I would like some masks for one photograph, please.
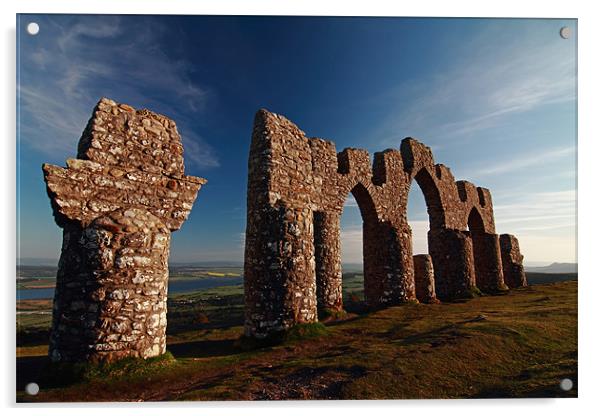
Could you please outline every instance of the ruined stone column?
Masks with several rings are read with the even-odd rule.
[[[87,228],[71,227],[64,229],[64,244],[60,261],[55,294],[53,329],[50,342],[49,353],[52,361],[76,361],[82,357],[89,357],[92,361],[113,360],[133,355],[146,358],[163,354],[166,349],[166,328],[168,264],[170,233],[160,219],[144,210],[133,208],[112,212],[97,219]]]
[[[436,294],[434,269],[430,255],[427,254],[413,255],[414,270],[416,293],[416,298],[422,303],[439,303]]]
[[[411,256],[411,252],[405,252],[402,246],[407,240],[402,240],[402,230],[393,226],[388,222],[373,222],[364,220],[363,227],[364,282],[366,302],[370,308],[381,308],[400,304],[406,301],[415,299],[415,294],[413,278],[408,278],[407,273],[412,273],[411,267],[408,271],[407,265],[404,261],[405,256]]]
[[[518,240],[514,235],[506,234],[502,234],[499,239],[500,243],[501,258],[503,267],[504,280],[507,286],[511,288],[522,287],[527,286],[527,281],[523,265],[523,255],[521,254]]]
[[[476,285],[482,292],[493,293],[509,289],[504,282],[500,249],[499,238],[497,234],[484,233],[480,232],[471,232],[473,245]]]
[[[416,288],[414,276],[414,266],[412,240],[412,232],[411,228],[407,223],[401,226],[395,227],[395,231],[397,243],[391,246],[394,249],[398,252],[392,257],[396,260],[397,266],[396,271],[399,275],[401,292],[400,297],[401,302],[407,302],[416,300]]]
[[[316,271],[316,284],[317,302],[318,310],[343,311],[342,276],[340,238],[340,217],[339,213],[314,212],[314,239]]]
[[[136,110],[103,98],[96,107],[78,145],[78,159],[67,159],[67,169],[47,164],[42,167],[56,222],[63,230],[63,242],[55,291],[49,355],[52,361],[71,362],[77,361],[110,362],[126,357],[150,358],[166,352],[166,309],[169,249],[171,232],[179,229],[188,216],[204,179],[184,175],[181,139],[172,120],[146,110]]]
[[[450,229],[431,229],[428,233],[428,245],[434,268],[437,297],[441,300],[447,300],[471,296],[476,286],[473,259],[473,250],[472,241],[469,232]]]
[[[364,246],[365,280],[369,270],[374,274],[374,278],[367,281],[366,296],[367,303],[373,308],[377,308],[396,305],[416,299],[415,287],[413,273],[411,230],[408,225],[394,225],[386,221],[378,223],[375,232],[370,225],[365,223],[364,240],[370,242],[371,248]],[[366,234],[366,226],[370,228]],[[366,269],[366,265],[371,266]]]
[[[309,323],[317,321],[316,281],[314,256],[309,253],[314,253],[312,213],[310,209],[297,209],[286,207],[265,209],[262,219],[263,232],[258,235],[258,240],[246,240],[245,279],[253,279],[253,285],[245,284],[245,335],[260,338],[285,330],[298,323]]]

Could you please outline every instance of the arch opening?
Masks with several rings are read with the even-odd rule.
[[[429,218],[430,227],[431,229],[443,227],[445,223],[443,206],[442,205],[441,196],[438,188],[430,173],[426,168],[423,168],[413,177],[418,184],[423,194],[425,201]]]
[[[318,308],[321,320],[332,315],[337,316],[345,310],[357,313],[366,310],[366,290],[378,280],[374,273],[374,262],[378,263],[378,250],[375,244],[378,236],[376,229],[378,222],[376,206],[368,190],[360,183],[351,190],[340,210],[330,212],[314,211],[314,240],[316,279],[316,291]]]
[[[481,215],[475,207],[473,207],[469,214],[467,222],[468,230],[473,234],[480,234],[485,233],[485,229],[484,222]]]
[[[483,290],[487,291],[486,268],[486,261],[482,258],[486,250],[485,231],[484,222],[479,212],[476,207],[473,207],[470,212],[467,221],[468,231],[470,232],[473,248],[473,263],[475,282],[476,286],[479,290]]]
[[[422,303],[438,303],[437,298],[433,262],[430,255],[428,234],[429,230],[437,226],[438,220],[432,218],[433,210],[439,210],[441,205],[437,187],[429,174],[424,169],[418,174],[420,178],[416,180],[419,186],[414,186],[412,181],[408,195],[406,213],[407,221],[411,235],[411,250],[416,298]]]

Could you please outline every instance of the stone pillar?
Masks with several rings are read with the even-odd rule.
[[[380,228],[378,221],[364,220],[362,225],[363,233],[362,239],[363,249],[364,285],[364,294],[366,303],[372,308],[378,308],[386,306],[388,302],[388,298],[384,293],[387,289],[384,267],[384,265],[387,260],[387,253],[382,251],[388,249],[383,242],[384,237],[382,232],[389,232]]]
[[[475,274],[477,287],[483,292],[494,293],[509,289],[504,282],[499,239],[498,235],[494,234],[478,232],[471,232],[473,247]]]
[[[450,229],[431,229],[428,233],[428,238],[429,252],[432,259],[435,275],[435,281],[437,296],[440,300],[448,300],[472,296],[472,294],[476,286],[473,261],[473,252],[472,241],[469,232]]]
[[[89,361],[94,362],[110,362],[126,357],[150,358],[166,352],[166,306],[170,233],[179,229],[188,216],[204,179],[184,175],[183,150],[180,137],[172,120],[146,110],[140,110],[103,98],[97,105],[78,145],[78,159],[68,159],[66,168],[45,164],[43,170],[56,224],[63,228],[63,243],[57,276],[49,352],[51,360],[57,362]]]
[[[413,250],[412,245],[412,231],[408,224],[397,226],[393,226],[388,223],[384,223],[383,226],[390,229],[390,239],[386,243],[386,248],[390,251],[385,261],[385,269],[388,285],[387,289],[390,306],[410,301],[416,300],[416,292],[414,276],[414,265],[412,255]]]
[[[245,256],[245,335],[263,339],[270,334],[286,330],[298,323],[317,322],[316,282],[314,248],[313,221],[312,211],[308,208],[266,207],[260,219],[247,223],[247,236],[253,236],[252,239],[247,238]],[[250,232],[249,227],[259,227],[262,232]]]
[[[343,311],[342,283],[341,250],[340,245],[340,215],[337,213],[314,212],[314,236],[316,275],[317,306],[319,310]]]
[[[500,247],[503,269],[504,281],[509,288],[523,287],[528,285],[523,265],[523,255],[521,254],[518,240],[514,235],[506,234],[502,234],[500,237]]]
[[[94,362],[111,361],[131,356],[145,358],[160,355],[166,351],[166,328],[168,264],[170,233],[161,220],[146,211],[133,208],[113,212],[97,219],[89,226],[82,229],[76,226],[65,229],[54,301],[54,309],[49,354],[53,361],[77,361],[83,359]]]
[[[416,299],[413,275],[413,264],[411,256],[411,230],[407,227],[394,227],[390,222],[364,221],[363,227],[364,282],[366,302],[372,308],[380,308],[399,304]]]
[[[422,303],[440,303],[436,295],[434,269],[430,255],[427,254],[413,255],[414,270],[416,293],[416,298]]]

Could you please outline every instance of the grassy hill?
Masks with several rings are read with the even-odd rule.
[[[198,302],[183,295],[172,300],[172,310],[181,307],[181,315],[170,312],[168,349],[174,355],[144,363],[133,359],[107,368],[90,370],[77,382],[69,383],[65,378],[53,380],[46,369],[46,345],[24,345],[18,349],[17,372],[18,401],[88,401],[322,399],[405,399],[428,398],[515,397],[574,397],[577,393],[577,281],[568,281],[514,290],[505,295],[480,297],[466,302],[435,305],[410,304],[361,315],[350,315],[348,319],[328,323],[324,331],[313,331],[310,336],[290,340],[280,345],[250,350],[241,349],[238,339],[242,331],[238,318],[220,321],[220,316],[241,316],[242,311],[238,305],[240,294],[230,287],[227,294],[214,290],[208,294],[196,294]],[[20,392],[29,381],[37,381],[42,388],[39,396],[29,397]],[[562,392],[558,386],[560,380],[567,377],[574,381],[575,387],[569,392]],[[192,312],[197,313],[197,318],[190,318]]]

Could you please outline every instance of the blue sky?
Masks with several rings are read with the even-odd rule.
[[[575,20],[487,19],[343,18],[198,16],[114,16],[18,15],[18,187],[19,255],[23,258],[58,258],[62,231],[54,224],[42,177],[41,163],[62,164],[76,153],[76,144],[96,102],[103,96],[140,108],[145,107],[175,119],[184,141],[187,173],[208,178],[183,229],[173,234],[171,261],[242,261],[245,224],[247,156],[254,113],[261,107],[282,114],[298,124],[308,135],[335,140],[338,149],[357,146],[373,152],[398,147],[402,137],[414,136],[433,148],[436,161],[450,166],[457,180],[466,179],[492,190],[498,232],[518,235],[527,265],[576,260],[576,24]],[[361,220],[357,206],[350,197],[342,219],[343,262],[361,262]],[[416,183],[410,194],[409,216],[414,232],[415,253],[426,252],[427,209]],[[26,35],[25,26],[29,21],[38,21],[41,30],[37,36]],[[558,34],[562,25],[571,28],[573,37],[562,39]]]

